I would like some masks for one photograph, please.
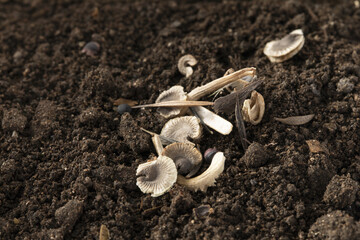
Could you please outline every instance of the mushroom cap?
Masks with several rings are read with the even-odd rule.
[[[161,102],[172,101],[186,101],[187,97],[186,93],[184,91],[183,87],[181,86],[176,85],[165,91],[161,93],[155,102],[157,103]],[[157,110],[160,114],[161,115],[167,118],[179,115],[181,111],[181,108],[173,107],[162,107]]]
[[[254,90],[251,94],[251,98],[244,101],[242,110],[243,118],[244,120],[253,124],[254,125],[256,125],[260,123],[263,117],[265,110],[265,102],[263,97],[261,94]]]
[[[194,147],[194,145],[188,143],[176,142],[178,143],[173,143],[164,148],[164,149],[161,155],[166,156],[172,159],[174,162],[178,170],[178,173],[182,175],[186,175],[186,177],[190,177],[194,175],[199,169],[201,165],[202,161],[202,155],[197,148]]]
[[[264,50],[263,51],[265,55],[269,58],[271,62],[282,62],[292,57],[300,51],[304,44],[305,40],[303,33],[301,29],[299,29],[292,31],[292,32],[281,39],[268,42],[265,46]]]
[[[173,160],[166,156],[159,156],[156,160],[144,163],[139,165],[136,173],[137,179],[136,185],[138,186],[143,193],[151,193],[151,196],[154,197],[160,196],[166,192],[173,186],[177,179],[177,170],[175,164]]]
[[[186,76],[186,78],[192,75],[193,71],[194,70],[190,67],[193,66],[195,66],[197,63],[197,61],[193,55],[188,54],[181,57],[178,62],[178,69],[180,73]],[[190,66],[187,66],[188,65]]]
[[[202,131],[201,124],[200,126],[200,121],[197,117],[191,116],[182,116],[184,117],[179,117],[169,120],[164,126],[161,131],[160,135],[167,138],[175,140],[179,142],[189,142],[188,138],[195,139],[195,140],[201,137]]]

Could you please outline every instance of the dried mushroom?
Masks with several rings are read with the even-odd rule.
[[[185,55],[179,59],[178,64],[178,69],[180,73],[186,76],[186,78],[187,78],[192,75],[193,71],[192,66],[195,66],[197,63],[197,61],[192,55],[188,54],[189,55]]]
[[[197,116],[198,116],[201,121],[209,127],[224,135],[228,135],[232,131],[233,127],[232,123],[223,118],[211,111],[204,107],[198,106],[196,107],[192,107],[193,110],[196,115]]]
[[[185,116],[183,117],[179,117],[169,120],[164,126],[160,134],[160,136],[178,141],[179,142],[189,142],[189,138],[190,138],[194,140],[198,139],[201,137],[202,131],[199,119],[193,116]]]
[[[187,96],[182,86],[174,86],[169,89],[169,90],[162,92],[156,100],[155,102],[157,103],[169,101],[186,101],[187,97]],[[181,108],[171,107],[163,107],[158,109],[158,112],[163,116],[167,118],[179,115],[181,111]]]
[[[151,197],[157,197],[163,194],[169,190],[177,180],[177,170],[174,161],[168,157],[164,156],[160,156],[155,160],[144,163],[139,165],[136,173],[137,179],[137,185],[143,193],[151,193]]]
[[[289,59],[298,53],[302,48],[304,44],[305,40],[302,29],[298,29],[293,31],[289,34],[279,40],[275,40],[267,43],[263,51],[266,56],[268,57],[271,62],[282,62]]]
[[[202,161],[202,156],[198,149],[195,148],[194,145],[185,143],[173,143],[164,148],[164,149],[161,155],[167,156],[173,160],[178,170],[178,174],[185,175],[186,175],[187,179],[188,177],[192,177],[199,169],[201,165]]]
[[[261,94],[254,90],[251,94],[251,95],[250,99],[246,99],[243,104],[242,111],[242,113],[244,121],[250,122],[251,124],[256,125],[260,123],[263,117],[265,110],[265,104],[263,96]]]
[[[200,190],[204,192],[206,192],[207,188],[210,186],[214,186],[216,181],[214,180],[222,173],[224,169],[225,159],[223,152],[218,152],[214,156],[210,165],[208,169],[200,175],[196,177],[188,179],[178,174],[177,183],[186,187],[191,190],[196,191]]]

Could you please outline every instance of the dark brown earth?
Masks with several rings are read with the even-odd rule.
[[[199,1],[90,1],[0,0],[0,239],[98,239],[101,224],[106,225],[113,239],[359,239],[360,195],[358,186],[360,179],[360,8],[356,7],[353,0],[330,3],[325,1],[213,1],[206,3]],[[206,132],[199,143],[202,152],[213,146],[226,154],[225,171],[207,192],[192,192],[177,185],[162,197],[154,198],[141,192],[136,185],[135,173],[137,166],[156,154],[149,136],[139,130],[139,126],[159,133],[165,121],[154,109],[136,110],[121,117],[113,108],[113,100],[123,97],[145,103],[154,102],[160,92],[174,85],[183,85],[187,91],[222,76],[230,68],[256,67],[258,76],[265,81],[257,90],[264,96],[266,104],[265,116],[259,125],[246,124],[248,141],[262,144],[258,148],[266,152],[257,155],[266,159],[258,160],[253,157],[245,157],[236,130],[226,137]],[[299,54],[284,63],[272,64],[262,52],[266,42],[279,38],[300,27],[306,38],[304,47]],[[177,71],[177,60],[185,54],[193,54],[198,62],[191,77],[186,78]],[[273,117],[285,117],[308,114],[316,114],[312,122],[299,126],[291,126],[275,121]],[[80,52],[88,41],[98,41],[101,51],[93,57]],[[215,211],[206,218],[197,218],[192,209],[209,204]],[[318,140],[326,150],[318,153],[310,152],[305,140]],[[233,115],[222,115],[235,124]]]

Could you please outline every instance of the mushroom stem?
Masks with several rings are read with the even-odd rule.
[[[139,128],[143,131],[149,134],[153,137],[156,135],[160,138],[163,145],[166,145],[166,143],[174,143],[179,141],[163,136],[160,135],[150,131],[143,128]]]
[[[152,137],[152,141],[154,145],[156,151],[158,155],[159,156],[160,156],[163,150],[163,147],[160,136],[156,134],[155,133]]]
[[[224,170],[225,158],[223,152],[218,152],[214,156],[210,165],[208,169],[200,175],[196,177],[190,179],[186,179],[186,178],[180,175],[178,175],[177,179],[177,183],[186,187],[190,189],[191,190],[196,191],[200,190],[204,192],[206,192],[207,188],[210,186],[214,186],[216,181],[215,180],[223,171]]]
[[[230,122],[204,107],[199,106],[197,107],[192,107],[193,113],[194,111],[201,121],[209,127],[220,133],[224,135],[229,135],[233,128],[233,126]]]
[[[256,68],[251,67],[249,68],[245,68],[228,75],[222,77],[212,81],[212,82],[196,88],[191,91],[187,96],[188,96],[188,100],[197,100],[204,96],[205,96],[217,90],[218,89],[223,87],[235,81],[237,81],[241,78],[249,75],[254,76],[256,73]]]

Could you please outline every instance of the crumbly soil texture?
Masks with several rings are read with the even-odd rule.
[[[105,225],[109,229],[111,239],[359,239],[360,197],[359,191],[360,171],[360,43],[360,14],[359,1],[190,1],[91,1],[0,0],[0,239],[99,239],[100,226]],[[264,118],[258,126],[245,123],[248,141],[256,144],[245,155],[236,128],[227,136],[205,131],[198,144],[202,153],[209,148],[215,147],[226,155],[225,169],[214,185],[205,192],[193,192],[176,184],[168,193],[156,198],[141,192],[136,184],[136,168],[156,155],[150,136],[141,131],[140,127],[159,133],[167,120],[161,117],[155,109],[133,109],[131,113],[119,115],[113,101],[122,98],[134,100],[141,104],[154,102],[161,91],[180,84],[188,92],[221,76],[230,68],[237,70],[245,67],[255,67],[263,82],[257,90],[265,98],[266,108]],[[271,63],[263,53],[263,48],[268,41],[279,39],[299,27],[304,31],[305,45],[298,54],[283,63]],[[187,78],[177,71],[177,62],[184,54],[192,54],[198,61],[191,76]],[[286,125],[273,118],[315,114],[313,121],[297,126]],[[94,55],[81,52],[85,44],[91,41],[99,42],[100,48]],[[193,209],[207,204],[213,209],[208,216],[196,216]],[[220,115],[236,125],[234,113]],[[310,151],[307,140],[318,145]],[[199,171],[204,171],[210,164],[205,162]],[[208,96],[200,100],[212,101],[213,97]]]

